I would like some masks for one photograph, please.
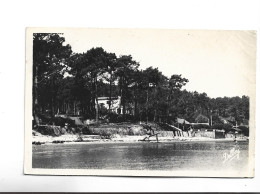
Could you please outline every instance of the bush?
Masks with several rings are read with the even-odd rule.
[[[114,123],[116,123],[118,119],[118,115],[115,113],[109,113],[108,116],[109,122]]]
[[[60,126],[57,126],[47,125],[45,126],[38,126],[37,131],[42,134],[44,135],[48,135],[57,136],[61,135],[61,130]]]
[[[215,125],[211,126],[211,129],[218,129],[220,130],[225,129],[223,130],[228,131],[233,130],[233,128],[231,124],[224,124],[216,123],[218,124],[213,124]]]
[[[114,133],[110,130],[102,129],[99,134],[100,135],[102,139],[111,139],[111,138],[113,134]]]
[[[204,124],[199,124],[191,126],[195,129],[208,129],[212,128],[208,125]]]
[[[86,127],[79,128],[82,133],[82,134],[87,135],[88,135],[92,134],[89,128],[85,126]]]
[[[125,118],[122,114],[110,113],[109,113],[107,117],[110,123],[119,123],[127,121],[131,121],[135,120],[135,117],[133,115],[125,114]]]
[[[76,127],[75,122],[75,121],[68,118],[57,117],[53,117],[55,118],[50,119],[49,124],[53,124],[54,122],[54,125],[64,127],[66,122],[67,123],[68,123],[70,127]]]
[[[47,115],[41,114],[39,114],[37,115],[40,121],[40,124],[49,124],[52,117],[51,117]]]
[[[244,134],[244,135],[249,136],[249,128],[245,126],[240,126],[237,128],[241,129]]]
[[[125,117],[125,121],[129,121],[128,122],[136,120],[134,119],[136,118],[132,115],[126,114]]]

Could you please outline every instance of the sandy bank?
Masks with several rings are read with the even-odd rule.
[[[62,143],[67,144],[76,144],[97,143],[129,143],[148,142],[157,142],[155,137],[151,137],[150,136],[149,141],[141,141],[148,135],[136,135],[116,136],[110,139],[103,139],[98,135],[84,135],[78,136],[80,135],[67,134],[69,135],[64,135],[57,137],[41,135],[33,136],[32,139],[33,144],[39,145],[42,144],[58,144]],[[159,142],[175,142],[206,141],[234,141],[234,139],[232,138],[215,139],[203,137],[159,137]],[[236,140],[238,141],[247,141],[247,138],[239,139]]]

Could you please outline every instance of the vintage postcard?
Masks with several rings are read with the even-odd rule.
[[[162,29],[102,29],[80,28],[26,28],[26,37],[25,150],[24,173],[40,175],[91,175],[124,176],[219,177],[254,177],[255,116],[256,48],[257,31],[223,30],[184,30]]]

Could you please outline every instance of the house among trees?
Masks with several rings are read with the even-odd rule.
[[[98,97],[98,103],[100,111],[105,110],[105,112],[109,112],[109,109],[111,113],[122,114],[123,114],[123,108],[121,98],[121,96],[117,96],[119,97],[111,97],[111,103],[109,97]],[[126,114],[128,114],[133,115],[134,113],[133,108],[131,103],[127,103],[126,106]],[[109,106],[110,103],[110,108]]]
[[[111,97],[111,102],[109,97],[98,97],[98,104],[100,109],[104,108],[108,110],[109,110],[109,107],[110,109],[110,111],[114,113],[120,114],[122,113],[121,98],[120,96],[116,97]],[[110,104],[110,107],[109,106]]]

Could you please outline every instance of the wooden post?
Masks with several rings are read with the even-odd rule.
[[[148,125],[148,91],[149,87],[148,86],[147,93],[146,106],[146,122]]]
[[[159,142],[158,139],[158,134],[156,134],[156,136],[157,144]]]

